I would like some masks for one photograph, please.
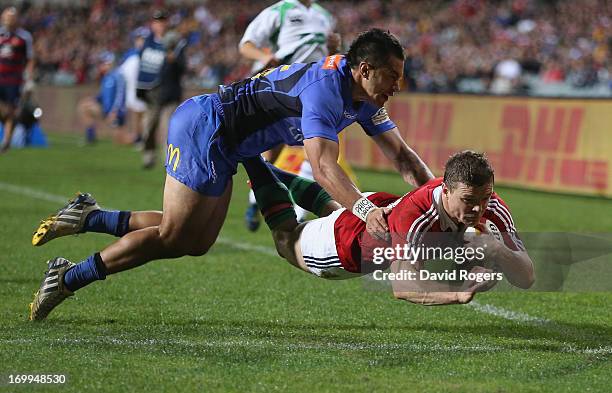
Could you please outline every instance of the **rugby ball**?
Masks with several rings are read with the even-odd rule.
[[[487,232],[494,236],[498,241],[503,241],[501,232],[497,226],[491,221],[487,219],[480,221],[480,223],[474,227],[467,227],[464,233],[472,233],[479,234],[483,232]]]

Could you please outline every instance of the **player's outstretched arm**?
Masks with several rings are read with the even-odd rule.
[[[412,278],[396,279],[391,281],[393,290],[394,297],[399,300],[405,300],[415,304],[427,306],[442,305],[465,304],[470,302],[477,292],[484,292],[492,287],[491,283],[485,281],[481,282],[467,281],[459,288],[452,288],[450,284],[436,281],[426,280],[420,280],[419,272],[415,265],[407,261],[396,261],[391,264],[391,273],[412,272]],[[473,269],[484,272],[492,272],[489,270],[478,266]]]
[[[350,179],[338,163],[339,149],[337,142],[327,139],[319,137],[304,139],[305,150],[312,167],[314,179],[331,195],[333,199],[361,218],[366,222],[366,226],[367,232],[376,238],[384,237],[388,232],[388,227],[384,216],[389,209],[376,207],[368,200],[364,198],[356,186]]]
[[[263,69],[270,67],[274,67],[279,65],[279,61],[275,58],[273,53],[269,53],[259,48],[251,41],[247,41],[239,47],[239,51],[241,55],[250,60],[259,61],[264,65]]]
[[[484,247],[486,260],[495,264],[502,272],[508,281],[515,286],[524,289],[529,289],[535,281],[534,264],[526,251],[515,251],[510,249],[501,241],[497,240],[494,236],[490,234],[487,228],[482,228],[484,233],[472,236],[466,245],[467,246],[476,248],[480,247]]]
[[[406,182],[415,186],[420,186],[434,178],[432,172],[424,162],[413,149],[411,149],[401,137],[397,127],[373,137],[373,139],[383,152],[388,159],[390,159],[403,178]]]
[[[341,45],[341,37],[339,33],[335,32],[332,32],[327,35],[327,37],[326,41],[328,50],[328,54],[331,55],[338,53],[340,49]]]
[[[533,284],[535,280],[535,276],[533,262],[526,251],[514,251],[509,249],[502,243],[496,240],[496,246],[494,250],[490,250],[492,259],[500,269],[511,284],[522,289],[529,289]]]

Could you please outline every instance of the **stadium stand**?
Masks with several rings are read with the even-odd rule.
[[[351,41],[363,26],[384,26],[401,38],[409,56],[406,65],[407,86],[411,91],[430,92],[516,94],[551,96],[610,96],[612,64],[610,57],[612,42],[612,3],[602,0],[566,1],[512,0],[489,2],[481,0],[432,1],[366,0],[355,8],[350,1],[324,1],[324,6],[337,17],[338,29],[346,43]],[[109,50],[120,54],[129,48],[128,35],[134,28],[146,24],[151,8],[138,1],[119,0],[86,2],[39,1],[24,12],[24,27],[33,33],[40,80],[46,83],[68,85],[86,83],[96,78],[94,63],[98,53]],[[199,4],[195,2],[173,2],[167,5],[171,15],[170,22],[189,39],[187,84],[199,88],[209,88],[249,75],[250,65],[238,55],[237,44],[245,28],[260,10],[275,1],[234,1]]]

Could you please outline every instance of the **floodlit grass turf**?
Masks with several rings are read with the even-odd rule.
[[[273,246],[265,227],[255,234],[248,233],[241,223],[246,197],[245,173],[236,176],[232,205],[222,234],[224,241],[204,257],[155,262],[91,285],[60,306],[42,323],[27,322],[27,305],[40,282],[48,258],[60,255],[77,262],[114,240],[108,236],[92,234],[60,239],[36,249],[30,245],[31,234],[38,221],[58,208],[60,204],[6,190],[6,183],[68,198],[77,190],[92,192],[104,206],[122,209],[160,209],[164,175],[161,167],[151,172],[141,171],[138,153],[104,142],[94,147],[80,148],[72,137],[53,137],[51,149],[13,151],[0,157],[0,377],[0,391],[30,391],[32,387],[6,386],[8,374],[60,373],[68,376],[61,392],[104,391],[305,391],[508,392],[519,391],[536,392],[609,391],[612,382],[610,293],[490,293],[477,296],[478,303],[523,313],[551,321],[543,323],[515,322],[465,306],[426,308],[394,300],[389,293],[366,290],[361,280],[335,282],[322,280],[297,271],[277,257],[262,252],[240,250],[231,244]],[[496,188],[511,206],[518,228],[525,230],[584,230],[609,232],[612,227],[611,201]],[[359,171],[362,189],[404,193],[405,187],[396,175]],[[60,391],[58,386],[37,386],[36,391]]]

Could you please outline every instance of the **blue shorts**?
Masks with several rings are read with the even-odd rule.
[[[0,85],[0,102],[8,103],[14,106],[18,105],[21,95],[21,85]]]
[[[197,96],[189,99],[179,106],[170,119],[168,133],[166,162],[165,166],[167,174],[200,194],[207,196],[220,197],[225,190],[231,178],[237,172],[237,161],[228,158],[224,153],[218,132],[222,126],[222,108],[217,96],[211,94]]]

